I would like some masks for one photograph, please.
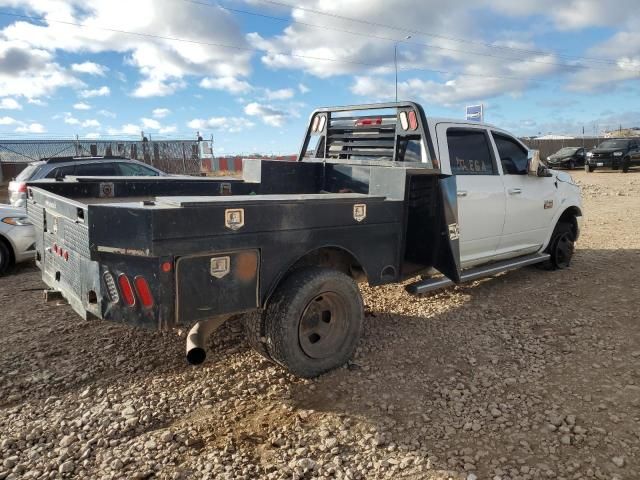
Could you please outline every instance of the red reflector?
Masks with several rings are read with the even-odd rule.
[[[54,244],[52,248],[54,253],[57,255],[59,252],[59,248],[57,244]]]
[[[150,308],[154,305],[154,300],[152,295],[148,284],[145,278],[141,276],[137,276],[134,280],[135,287],[142,304],[146,308]]]
[[[162,271],[166,273],[170,272],[172,269],[172,263],[170,262],[163,262],[161,266]]]
[[[417,116],[416,115],[415,111],[411,110],[408,114],[409,124],[410,129],[412,130],[416,130],[418,126]]]
[[[17,191],[21,193],[25,193],[27,190],[27,188],[26,183],[22,182],[23,183],[18,183],[18,187]]]
[[[63,259],[66,261],[70,260],[69,259],[69,255],[68,251],[64,251],[63,254]]]
[[[131,307],[135,305],[135,296],[130,282],[127,276],[122,273],[118,278],[118,282],[121,290],[124,301],[127,306]]]
[[[364,118],[357,120],[355,124],[357,126],[380,125],[382,124],[382,118]]]

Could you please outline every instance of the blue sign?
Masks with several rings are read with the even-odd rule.
[[[484,122],[484,111],[482,103],[481,105],[466,106],[466,120],[471,121]]]

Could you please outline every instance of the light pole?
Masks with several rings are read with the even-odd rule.
[[[397,50],[398,44],[407,40],[411,39],[411,35],[407,35],[404,39],[396,41],[394,44],[394,56],[395,78],[395,100],[397,103],[398,99],[398,76],[397,55]]]

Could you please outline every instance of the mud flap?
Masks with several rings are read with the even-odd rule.
[[[442,228],[440,234],[440,241],[438,245],[438,251],[435,257],[434,266],[437,270],[456,283],[461,282],[460,251],[459,240],[460,232],[458,220],[457,191],[456,180],[455,176],[446,176],[439,179],[440,206],[441,210],[440,215]]]

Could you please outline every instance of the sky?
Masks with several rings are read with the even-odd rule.
[[[447,0],[228,0],[217,2],[207,0],[0,0],[0,138],[132,138],[144,134],[153,138],[194,138],[197,131],[206,138],[213,137],[216,154],[266,153],[287,154],[298,150],[310,113],[317,107],[395,100],[394,50],[397,53],[399,99],[421,102],[428,116],[463,118],[466,105],[485,104],[485,120],[520,135],[592,133],[640,125],[640,10],[636,0]]]

